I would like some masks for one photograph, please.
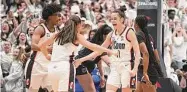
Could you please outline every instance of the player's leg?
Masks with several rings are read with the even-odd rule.
[[[84,91],[85,92],[96,92],[94,84],[92,77],[85,66],[81,65],[77,68],[76,69],[76,77]]]
[[[93,80],[90,74],[88,73],[89,74],[79,75],[75,77],[78,79],[78,80],[80,84],[84,90],[84,92],[96,92]]]
[[[107,84],[106,87],[106,92],[116,92],[119,87],[114,86],[109,84]]]
[[[34,63],[31,74],[30,82],[29,91],[32,92],[38,92],[38,91],[42,84],[42,79],[43,81],[44,75],[45,77],[47,73],[44,73],[43,75],[43,68],[41,67],[42,66],[37,63]]]
[[[137,87],[135,91],[136,92],[143,92],[142,85],[141,87],[141,82],[139,80],[137,83]]]
[[[110,67],[111,71],[108,77],[107,82],[106,88],[106,92],[116,92],[118,88],[120,88],[121,85],[120,80],[120,76],[118,72],[117,70],[116,72],[116,67]]]
[[[151,84],[145,83],[141,83],[142,89],[143,87],[143,92],[156,92],[156,86],[155,85],[158,79],[158,76],[156,75],[154,76],[149,76],[149,77]],[[154,72],[153,70],[152,72]],[[145,91],[145,89],[146,89],[146,90]]]
[[[34,68],[37,68],[34,60],[36,56],[36,54],[38,53],[34,52],[31,54],[31,58],[27,61],[24,72],[25,73],[26,85],[26,90],[30,91],[28,92],[34,92],[38,90],[36,89],[35,89],[32,87],[30,87],[31,83],[31,79],[33,76],[31,75],[37,74],[37,70]]]
[[[63,72],[64,74],[63,70],[64,70],[59,62],[52,62],[47,66],[49,66],[48,69],[48,78],[50,83],[51,81],[52,89],[53,91],[56,92],[58,91],[59,86],[59,82],[61,78],[62,76],[63,78]],[[63,65],[66,66],[68,65]]]
[[[49,92],[53,91],[52,86],[51,80],[50,80],[48,75],[44,76],[42,83],[42,89],[45,90],[49,91]]]
[[[141,85],[143,89],[143,92],[158,92],[156,91],[156,87],[157,86],[153,85],[142,83]]]
[[[73,65],[71,65],[68,61],[65,61],[61,62],[52,62],[54,63],[49,65],[48,74],[50,81],[52,85],[52,88],[54,92],[73,92],[74,90],[74,69]]]
[[[137,79],[138,83],[137,81],[137,87],[135,91],[136,92],[143,92],[142,85],[140,85],[144,82],[146,82],[142,80],[143,74],[143,70],[139,68],[137,75]]]
[[[123,66],[120,66],[124,68],[122,69],[121,70],[121,79],[120,79],[122,86],[122,92],[132,92],[131,88],[130,87],[130,81],[131,77],[129,72],[131,69],[131,64],[129,63],[126,64],[125,62]],[[136,85],[136,84],[135,83],[135,85]]]

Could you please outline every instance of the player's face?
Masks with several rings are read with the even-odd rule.
[[[76,28],[78,33],[82,33],[83,31],[82,23],[77,24],[77,27]]]
[[[52,22],[52,24],[56,25],[60,22],[58,21],[61,21],[61,18],[62,16],[60,12],[56,12],[58,13],[54,13],[51,17],[50,15],[50,18]]]
[[[111,22],[113,25],[115,29],[116,29],[118,25],[123,23],[123,18],[120,17],[118,13],[112,13],[111,16]]]
[[[138,28],[138,26],[136,22],[134,24],[135,31],[139,31]]]

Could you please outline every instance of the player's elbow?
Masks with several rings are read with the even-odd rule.
[[[142,56],[149,58],[149,54],[150,53],[146,52],[141,53],[144,55]]]

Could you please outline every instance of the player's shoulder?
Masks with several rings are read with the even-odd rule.
[[[45,30],[44,26],[41,24],[40,24],[34,28],[36,29],[34,30]]]
[[[40,24],[41,25],[36,26],[34,30],[34,32],[38,34],[43,34],[41,35],[45,34],[45,30],[44,26]]]
[[[127,29],[125,30],[135,32],[135,29],[132,27],[127,26]]]

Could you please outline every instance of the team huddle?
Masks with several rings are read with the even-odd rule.
[[[84,91],[85,92],[96,92],[92,78],[89,73],[94,70],[85,64],[90,62],[94,59],[99,58],[108,63],[111,71],[108,77],[106,84],[106,92],[116,92],[120,87],[122,90],[122,92],[132,92],[132,89],[130,85],[130,81],[132,77],[137,76],[137,81],[135,92],[156,92],[156,87],[155,85],[160,75],[162,75],[159,70],[155,67],[159,61],[159,56],[156,47],[152,38],[149,34],[147,28],[148,19],[143,15],[138,15],[135,20],[134,28],[129,27],[123,24],[126,18],[123,8],[118,9],[112,12],[111,17],[111,22],[114,28],[114,30],[108,26],[104,29],[100,30],[102,34],[102,40],[95,41],[91,39],[88,41],[84,36],[84,28],[82,25],[80,17],[75,15],[71,15],[69,19],[65,22],[64,26],[61,30],[56,26],[58,23],[60,17],[61,7],[55,4],[50,4],[43,8],[42,17],[46,22],[41,24],[34,29],[34,33],[32,37],[32,46],[31,44],[32,52],[31,57],[27,63],[25,70],[26,86],[29,92],[38,92],[40,87],[49,91],[50,92],[74,92],[75,77],[77,78]],[[85,47],[82,51],[79,51],[78,56],[75,56],[75,52],[78,48],[79,44]],[[96,62],[90,64],[96,64],[98,60]],[[89,52],[84,54],[84,51]],[[100,33],[98,31],[95,35]],[[82,80],[84,79],[88,81]]]

